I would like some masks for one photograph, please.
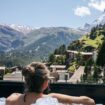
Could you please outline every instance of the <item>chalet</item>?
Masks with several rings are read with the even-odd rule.
[[[66,65],[51,65],[50,68],[51,72],[50,75],[55,78],[55,82],[65,82],[65,81],[66,79],[66,82],[69,77],[69,75],[66,70]]]
[[[59,54],[57,54],[55,55],[56,59],[57,57],[61,57],[63,55]]]
[[[80,53],[85,60],[89,60],[88,59],[93,57],[93,52],[82,52],[70,50],[67,50],[66,53],[67,57],[71,59],[73,59],[77,56],[76,55]]]

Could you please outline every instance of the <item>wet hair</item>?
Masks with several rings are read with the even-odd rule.
[[[39,62],[32,62],[32,63],[26,66],[22,71],[22,75],[24,76],[26,84],[26,87],[27,91],[32,92],[40,93],[43,92],[42,87],[42,86],[46,79],[47,81],[49,78],[49,71],[45,65],[43,63]]]

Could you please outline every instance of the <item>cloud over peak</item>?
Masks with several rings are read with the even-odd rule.
[[[74,11],[74,14],[78,16],[83,17],[87,15],[91,15],[90,9],[88,7],[82,6],[81,7],[77,7]]]

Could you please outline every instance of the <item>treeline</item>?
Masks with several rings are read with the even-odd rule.
[[[102,35],[104,36],[102,40],[102,45],[99,46],[97,50],[96,48],[97,55],[96,60],[92,59],[89,59],[85,64],[85,68],[84,75],[80,78],[84,81],[82,82],[86,82],[87,84],[87,82],[98,83],[105,83],[105,25],[98,25],[92,29],[90,34],[90,38],[94,39],[96,35],[95,36],[97,30],[99,33],[97,34]]]
[[[57,64],[64,65],[66,62],[66,55],[65,54],[67,49],[66,48],[66,44],[65,46],[64,44],[59,47],[60,48],[55,49],[53,53],[49,55],[48,60],[49,61],[47,61],[49,65],[53,64]]]
[[[81,78],[82,82],[85,83],[90,83],[88,82],[93,83],[105,83],[105,40],[104,40],[98,51],[97,59],[94,61],[93,59],[89,59],[85,64],[85,67],[83,76]]]
[[[72,42],[68,47],[68,49],[73,50],[82,51],[86,52],[90,52],[94,50],[95,48],[96,50],[96,48],[90,45],[89,46],[87,42],[86,44],[84,39],[81,40],[77,40]],[[94,41],[97,37],[102,36],[104,37],[101,38],[102,42],[105,38],[105,24],[103,25],[99,24],[101,25],[97,25],[97,26],[92,28],[90,33],[89,33],[84,36],[88,37],[86,38]],[[100,47],[100,43],[98,41],[96,44],[99,44]]]

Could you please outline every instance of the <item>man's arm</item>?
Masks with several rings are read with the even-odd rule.
[[[92,99],[86,96],[81,96],[79,97],[66,95],[62,94],[52,93],[48,95],[50,95],[51,96],[58,99],[59,102],[64,103],[69,103],[69,104],[73,103],[80,104],[91,105],[95,105],[95,101]]]

